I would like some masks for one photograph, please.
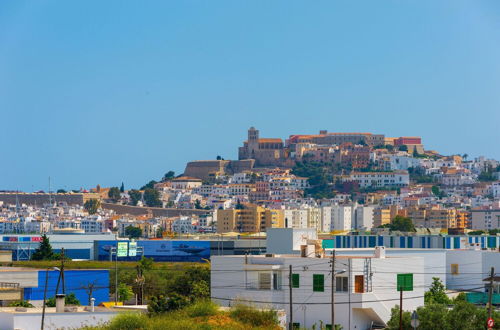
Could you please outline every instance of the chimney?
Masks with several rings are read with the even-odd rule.
[[[375,247],[374,256],[375,258],[379,258],[381,259],[385,258],[386,251],[385,250],[385,246],[377,246]]]
[[[65,307],[65,294],[56,294],[56,313],[64,313]]]

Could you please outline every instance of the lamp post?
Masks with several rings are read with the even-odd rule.
[[[45,283],[44,290],[43,306],[42,311],[41,326],[41,330],[44,330],[44,322],[45,314],[46,302],[47,288],[48,284],[49,270],[54,270],[59,271],[61,270],[57,267],[50,267],[46,269]]]

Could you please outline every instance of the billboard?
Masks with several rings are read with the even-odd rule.
[[[210,241],[183,241],[161,240],[142,240],[135,242],[121,241],[120,243],[128,244],[128,257],[120,257],[120,260],[127,261],[139,260],[143,255],[148,258],[152,258],[156,261],[187,262],[200,262],[204,259],[210,259]],[[95,241],[95,258],[98,260],[110,260],[110,252],[116,245],[116,241]],[[137,252],[134,257],[134,249]]]
[[[172,241],[162,240],[158,241],[139,241],[137,244],[143,248],[144,257],[151,257],[156,261],[184,261],[199,262],[203,259],[210,259],[210,241]]]
[[[131,241],[129,244],[129,251],[128,256],[132,257],[136,257],[137,255],[137,242],[135,241]]]

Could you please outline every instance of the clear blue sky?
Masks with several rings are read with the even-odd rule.
[[[292,133],[314,133],[321,129],[332,131],[368,131],[389,136],[421,135],[426,147],[446,154],[463,153],[500,158],[500,1],[437,0],[399,1],[234,1],[67,1],[0,1],[0,189],[47,190],[48,176],[52,177],[53,187],[68,189],[125,184],[126,188],[137,187],[151,179],[158,179],[169,169],[182,172],[187,160],[214,159],[218,154],[228,159],[237,157],[237,148],[245,138],[248,127],[254,126],[261,130],[261,136],[285,138]]]

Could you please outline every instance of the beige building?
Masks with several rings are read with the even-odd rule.
[[[284,214],[282,210],[267,209],[253,204],[245,204],[244,209],[239,209],[217,210],[217,232],[221,233],[232,232],[240,232],[249,233],[265,231],[268,228],[284,228]]]
[[[373,210],[373,227],[376,228],[382,225],[389,224],[398,214],[398,208],[395,204],[390,206],[381,208],[377,208]]]
[[[451,209],[441,208],[438,206],[418,206],[416,207],[411,207],[406,209],[406,214],[413,222],[416,227],[425,228],[457,228],[457,213],[456,209]]]

